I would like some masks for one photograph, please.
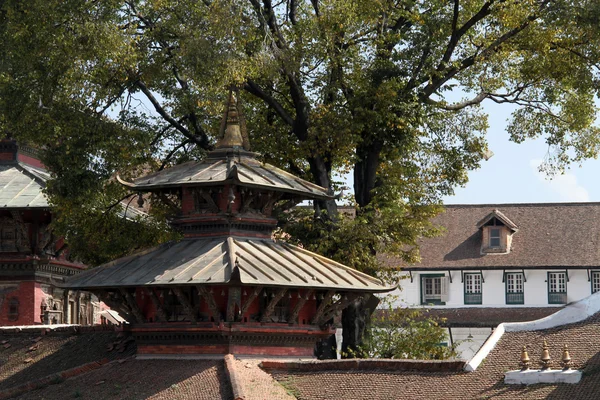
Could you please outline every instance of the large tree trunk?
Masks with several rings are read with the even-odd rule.
[[[365,331],[370,321],[371,315],[379,303],[379,298],[373,295],[360,297],[349,305],[342,313],[342,333],[343,337],[342,350],[342,358],[348,358],[363,357],[361,348]]]
[[[331,179],[331,167],[330,163],[325,162],[324,158],[320,155],[317,155],[308,159],[310,168],[316,183],[321,186],[327,188],[333,195],[333,189]],[[315,208],[318,215],[321,210],[326,210],[328,219],[334,221],[337,219],[337,205],[335,200],[327,200],[323,201],[315,201]]]
[[[354,189],[356,202],[360,208],[367,206],[371,202],[373,195],[372,191],[377,186],[377,171],[380,161],[380,154],[384,144],[380,141],[374,141],[370,143],[363,142],[357,146],[357,155],[358,159],[354,167]]]

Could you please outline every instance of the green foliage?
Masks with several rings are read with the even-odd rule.
[[[365,356],[373,358],[420,359],[436,359],[441,360],[458,357],[454,347],[441,345],[447,341],[446,330],[439,325],[440,321],[427,315],[427,311],[413,308],[394,308],[393,303],[395,299],[390,295],[383,300],[383,306],[373,316],[361,350]]]
[[[80,234],[90,241],[95,230],[110,238],[127,236],[112,253],[99,242],[86,250],[82,239],[80,258],[96,262],[168,238],[165,227],[149,225],[153,234],[122,233],[118,222],[103,211],[128,193],[113,186],[115,173],[131,178],[182,161],[201,158],[215,140],[226,87],[235,83],[242,91],[252,145],[267,161],[339,193],[342,185],[334,176],[353,171],[355,180],[350,203],[358,209],[357,219],[336,221],[334,203],[318,204],[318,209],[328,209],[316,219],[301,217],[299,226],[285,225],[284,230],[297,242],[372,274],[381,269],[378,252],[398,253],[406,262],[418,260],[416,238],[436,233],[428,221],[439,209],[441,198],[467,182],[467,172],[477,168],[486,150],[487,117],[478,106],[484,101],[517,105],[507,133],[514,142],[544,136],[550,148],[545,170],[558,173],[573,162],[598,155],[600,145],[594,100],[599,88],[600,35],[597,0],[464,0],[451,2],[436,0],[403,1],[297,0],[278,2],[251,0],[130,0],[126,1],[46,0],[1,0],[0,5],[0,132],[45,148],[44,161],[54,176],[47,193],[62,219],[54,228],[72,241]]]

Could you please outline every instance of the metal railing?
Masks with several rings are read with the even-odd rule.
[[[520,292],[515,293],[506,293],[506,304],[524,304],[524,293],[522,292]]]
[[[464,304],[482,304],[482,293],[465,293],[464,298]]]
[[[548,303],[551,304],[566,304],[567,302],[567,293],[551,292],[549,293],[548,294]]]

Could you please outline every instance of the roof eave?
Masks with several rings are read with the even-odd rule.
[[[179,182],[155,184],[136,185],[135,183],[130,183],[117,178],[121,183],[133,190],[138,191],[154,191],[164,189],[171,189],[181,187],[192,187],[214,186],[218,184],[222,185],[227,184],[234,184],[240,186],[252,188],[264,189],[279,192],[289,193],[303,196],[308,200],[331,200],[335,199],[335,196],[323,193],[322,194],[311,192],[287,188],[280,188],[267,185],[251,184],[230,179],[221,180],[205,181],[196,182],[192,181],[186,182]]]

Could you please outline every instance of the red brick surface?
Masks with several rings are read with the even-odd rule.
[[[35,319],[36,289],[36,283],[32,281],[23,281],[18,283],[17,288],[13,291],[6,293],[5,301],[2,303],[2,307],[0,311],[0,326],[32,325],[36,322],[39,323],[39,314],[37,320]],[[12,298],[17,298],[19,302],[18,312],[18,319],[14,320],[10,320],[8,315],[9,313],[10,302]],[[40,314],[40,310],[36,313]],[[38,311],[40,309],[38,304]]]

